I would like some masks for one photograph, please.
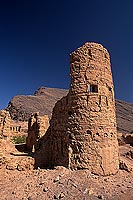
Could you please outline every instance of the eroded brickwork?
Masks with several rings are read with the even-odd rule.
[[[0,136],[2,136],[6,137],[10,135],[10,122],[11,120],[9,112],[4,110],[0,110]]]
[[[34,145],[35,151],[38,147],[39,143],[39,139],[44,135],[47,130],[49,126],[49,120],[48,115],[40,116],[39,113],[34,113],[34,115],[33,113],[29,119],[28,124],[28,137],[26,139],[26,145],[29,151],[32,151]]]
[[[15,121],[11,119],[10,114],[8,111],[4,110],[0,110],[0,136],[9,137],[20,135],[27,134],[28,125],[27,122]]]
[[[111,70],[109,53],[102,45],[95,43],[86,43],[81,47],[79,48],[70,55],[70,66],[71,86],[68,95],[57,102],[54,108],[49,128],[43,139],[41,150],[38,155],[38,164],[45,167],[59,165],[63,165],[72,169],[88,169],[94,173],[104,175],[115,174],[118,170],[119,159],[118,158],[118,147],[116,125],[115,105],[114,96],[114,89]]]

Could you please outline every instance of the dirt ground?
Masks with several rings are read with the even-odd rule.
[[[130,173],[123,170],[119,170],[117,174],[113,176],[102,177],[92,174],[87,170],[77,171],[71,171],[62,167],[58,167],[53,170],[44,170],[40,169],[36,170],[21,171],[15,170],[2,170],[0,177],[0,199],[3,200],[39,200],[43,199],[45,200],[49,199],[51,200],[55,199],[72,200],[93,200],[97,199],[118,200],[133,200],[133,173]]]
[[[18,152],[13,146],[8,144],[4,151],[6,160],[1,164],[0,175],[0,200],[49,200],[59,199],[66,200],[95,200],[99,199],[110,200],[133,200],[133,176],[132,163],[133,165],[132,152],[133,148],[129,145],[125,145],[120,147],[121,163],[121,168],[116,175],[106,176],[107,177],[100,176],[90,173],[90,171],[86,170],[71,171],[61,166],[59,166],[52,170],[40,169],[33,170],[34,161],[33,157],[22,152]],[[126,160],[128,164],[126,166],[125,161]]]

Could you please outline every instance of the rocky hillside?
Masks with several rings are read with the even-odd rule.
[[[50,116],[48,117],[51,118],[51,116],[52,110],[55,104],[61,97],[65,96],[68,92],[68,90],[53,88],[49,88],[41,87],[32,95],[25,96],[23,95],[16,96],[12,98],[8,105],[6,109],[10,112],[11,118],[15,120],[19,120],[23,121],[28,120],[28,119],[33,112],[40,112],[41,116],[46,114]],[[133,131],[133,104],[129,104],[129,103],[118,100],[116,100],[116,110],[118,127],[118,131],[124,133],[129,133]]]
[[[124,133],[129,133],[133,132],[133,104],[128,103],[123,101],[117,100],[116,101],[116,113],[117,117],[118,131]]]
[[[14,96],[9,103],[6,109],[7,110],[9,111],[12,119],[14,120],[18,120],[23,121],[28,120],[32,112],[39,112],[41,116],[42,115],[48,115],[50,119],[51,118],[52,110],[56,102],[60,99],[67,94],[68,90],[63,89],[51,88],[40,87],[33,95],[26,95],[28,96],[22,95]]]

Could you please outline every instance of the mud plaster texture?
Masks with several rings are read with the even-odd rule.
[[[5,136],[6,137],[10,135],[10,122],[11,120],[9,112],[4,110],[0,110],[0,136]]]
[[[45,167],[62,165],[73,170],[82,169],[88,169],[93,173],[100,175],[106,175],[115,174],[118,170],[119,163],[117,134],[116,125],[115,103],[114,96],[114,89],[110,61],[110,56],[107,50],[102,45],[95,43],[85,43],[84,45],[73,52],[70,56],[70,71],[71,83],[68,95],[57,102],[53,110],[52,116],[49,129],[43,137],[41,143],[41,149],[36,155],[36,166]]]
[[[4,110],[0,110],[0,137],[11,138],[12,136],[27,135],[27,126],[28,126],[27,122],[16,121],[11,119],[10,114],[8,111]]]
[[[26,139],[26,146],[29,151],[32,151],[34,147],[36,151],[37,148],[39,148],[39,143],[40,145],[39,138],[40,138],[44,135],[47,130],[49,126],[49,119],[48,115],[40,116],[39,113],[33,113],[29,119],[28,124],[28,137]]]

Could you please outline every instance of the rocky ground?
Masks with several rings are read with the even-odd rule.
[[[133,174],[131,171],[130,173],[123,170],[120,170],[116,175],[112,176],[102,177],[92,174],[88,170],[76,171],[71,171],[63,167],[58,167],[53,170],[45,170],[43,169],[23,171],[13,170],[3,170],[0,176],[0,188],[1,200],[20,200],[24,199],[31,200],[40,200],[44,199],[45,200],[49,199],[51,200],[55,199],[72,200],[95,200],[99,199],[114,200],[133,200]]]
[[[34,155],[23,152],[21,147],[21,152],[16,149],[12,143],[8,140],[1,140],[0,146],[3,151],[3,158],[1,154],[2,162],[1,160],[0,171],[0,199],[3,200],[42,200],[42,199],[46,200],[50,199],[51,200],[57,199],[68,200],[95,200],[99,199],[114,200],[133,200],[133,147],[127,144],[120,146],[121,169],[119,171],[116,175],[107,176],[105,177],[96,175],[91,173],[87,170],[72,171],[65,168],[61,166],[59,166],[52,170],[40,169],[33,169],[34,161]]]

